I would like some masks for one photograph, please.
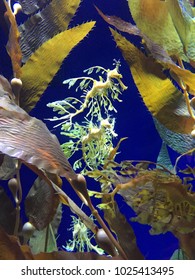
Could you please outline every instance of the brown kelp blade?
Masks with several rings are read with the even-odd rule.
[[[10,100],[8,96],[5,96],[0,99],[0,146],[0,151],[3,153],[21,160],[25,163],[32,165],[34,165],[39,169],[44,170],[48,172],[58,174],[59,176],[63,176],[70,180],[70,178],[75,179],[76,175],[68,161],[64,155],[62,151],[59,143],[56,137],[50,133],[45,124],[41,121],[35,118],[31,117],[23,110],[12,102]]]
[[[7,1],[4,0],[4,3],[6,7],[6,11],[4,16],[6,17],[9,27],[9,36],[6,48],[9,55],[11,59],[14,77],[19,78],[20,78],[21,74],[21,65],[22,55],[21,50],[19,44],[19,33],[16,21],[14,16],[7,2]]]
[[[38,177],[35,181],[28,194],[25,200],[25,213],[29,220],[29,221],[36,229],[41,230],[45,228],[52,221],[55,214],[58,206],[59,204],[59,198],[54,189],[42,179]]]

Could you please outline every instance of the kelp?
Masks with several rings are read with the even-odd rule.
[[[23,83],[23,87],[20,96],[20,106],[26,110],[26,111],[30,111],[36,104],[52,79],[59,69],[63,60],[67,57],[69,53],[88,33],[94,26],[95,22],[89,22],[67,30],[63,31],[46,42],[34,52],[26,63],[22,68],[22,74],[21,78]]]
[[[0,227],[4,229],[8,234],[12,235],[14,232],[14,227],[16,216],[16,212],[13,203],[2,187],[0,187],[0,214],[1,212],[0,219]]]
[[[105,195],[102,199],[102,203],[103,207],[102,208],[104,212],[104,217],[108,223],[111,229],[115,233],[116,233],[118,240],[125,253],[126,254],[128,259],[142,259],[144,258],[137,245],[136,238],[136,237],[133,230],[131,226],[124,215],[120,212],[119,208],[116,202],[112,202],[111,197]],[[127,244],[126,240],[130,240]]]
[[[115,31],[111,30],[118,47],[120,48],[128,64],[129,64],[132,75],[138,89],[147,107],[155,118],[161,123],[165,126],[172,131],[179,133],[189,133],[193,130],[194,121],[188,114],[186,105],[182,94],[162,72],[161,66],[157,64],[149,57],[147,57],[125,38]]]
[[[70,22],[78,7],[80,3],[80,0],[66,0],[60,1],[55,0],[51,1],[47,1],[48,5],[44,5],[44,3],[39,3],[42,5],[41,10],[30,16],[23,24],[19,26],[20,38],[20,45],[22,53],[22,60],[24,64],[27,61],[31,55],[33,53],[45,42],[59,33],[67,29]],[[37,7],[34,4],[33,7]],[[63,44],[66,45],[66,43]]]
[[[189,186],[182,183],[181,179],[166,169],[159,168],[147,170],[147,162],[142,161],[137,164],[133,164],[133,161],[124,161],[119,164],[111,162],[107,164],[107,168],[101,171],[96,170],[89,172],[89,176],[97,179],[102,185],[104,189],[110,190],[112,183],[114,190],[110,194],[110,198],[114,199],[115,194],[119,193],[132,208],[136,213],[137,216],[131,220],[150,225],[151,227],[150,233],[155,234],[164,233],[171,230],[174,234],[178,233],[185,234],[193,232],[195,227],[195,203],[194,194],[189,190]],[[108,194],[101,193],[103,197]],[[103,205],[102,207],[107,207]]]
[[[53,219],[57,209],[59,205],[59,198],[56,194],[54,190],[51,186],[47,185],[45,181],[40,179],[41,178],[37,178],[34,183],[25,199],[25,209],[26,217],[27,215],[29,221],[36,229],[41,230],[45,228]]]
[[[4,16],[7,20],[9,23],[9,38],[6,47],[8,53],[11,59],[12,63],[13,73],[14,77],[19,78],[20,78],[21,74],[21,69],[22,53],[19,44],[19,33],[16,21],[14,15],[13,15],[11,10],[6,1],[4,0],[4,3],[6,7],[6,11],[4,15]]]
[[[50,2],[52,1],[50,0],[29,0],[31,1],[27,0],[18,0],[18,3],[20,3],[22,7],[23,12],[26,14],[31,14],[35,12],[40,9],[41,9],[45,6]]]
[[[26,112],[9,100],[10,99],[6,96],[1,98],[0,103],[1,108],[0,111],[0,123],[1,127],[0,136],[0,150],[1,152],[10,156],[15,157],[23,161],[36,166],[40,169],[44,169],[49,172],[58,174],[66,177],[66,176],[74,173],[69,163],[62,152],[57,138],[50,133],[45,124],[41,121],[35,118],[29,116]]]
[[[88,190],[85,177],[76,173],[64,154],[56,137],[50,132],[42,121],[30,116],[28,112],[34,107],[59,69],[63,61],[74,47],[93,29],[95,22],[89,22],[67,29],[80,1],[33,1],[19,0],[29,18],[20,27],[20,45],[16,20],[5,0],[0,15],[7,14],[8,23],[7,32],[8,45],[7,50],[12,62],[13,78],[10,83],[0,75],[0,178],[6,180],[13,202],[6,196],[6,189],[0,189],[1,210],[0,229],[0,259],[110,259],[145,259],[138,246],[135,233],[132,226],[134,221],[149,225],[151,234],[171,232],[179,239],[182,250],[189,259],[194,258],[195,200],[192,186],[195,174],[194,168],[189,165],[180,169],[180,160],[187,156],[194,156],[194,103],[189,93],[195,94],[194,75],[190,70],[185,69],[182,60],[189,62],[193,65],[193,40],[191,32],[193,28],[191,6],[181,6],[182,1],[174,1],[177,6],[175,11],[167,8],[171,1],[161,1],[165,4],[147,0],[129,1],[136,24],[127,23],[114,16],[106,16],[100,11],[101,16],[109,23],[123,32],[138,36],[142,39],[142,52],[115,31],[111,31],[129,66],[135,83],[161,134],[164,142],[156,164],[146,161],[127,160],[119,163],[115,160],[120,148],[120,143],[127,137],[121,138],[115,146],[111,137],[108,145],[109,151],[100,163],[84,174],[99,182],[102,191]],[[90,74],[95,70],[99,80],[89,78],[92,83],[90,88],[88,77],[70,78],[64,82],[71,88],[80,78],[79,88],[86,94],[84,102],[67,96],[64,102],[59,101],[55,104],[61,115],[63,110],[69,115],[65,117],[65,133],[71,137],[77,135],[69,128],[77,129],[79,125],[72,121],[70,110],[82,104],[78,111],[87,115],[85,120],[90,125],[85,127],[85,135],[79,134],[85,150],[91,139],[103,140],[106,131],[116,137],[114,126],[115,119],[111,119],[110,111],[118,112],[107,93],[110,88],[111,98],[118,100],[122,90],[127,89],[121,80],[122,76],[118,71],[119,62],[115,61],[116,67],[112,70],[99,66],[91,67],[85,71]],[[91,231],[96,242],[102,249],[97,249],[96,245],[88,246],[88,250],[94,250],[111,256],[100,256],[91,252],[58,252],[57,234],[62,217],[61,213],[63,205],[68,206],[75,216],[73,231],[73,243],[62,247],[66,250],[75,249],[82,251],[84,247],[75,246],[80,228],[84,230],[82,244],[92,244],[88,232]],[[38,176],[26,197],[23,197],[23,181],[20,175],[23,171],[23,163]],[[131,219],[131,224],[120,211],[120,205],[117,205],[116,195],[120,195],[136,214]],[[60,177],[66,178],[85,206],[79,206],[67,194],[67,186],[63,187],[63,181]],[[166,149],[166,145],[183,154],[176,159],[174,169]],[[28,221],[22,225],[20,208],[24,211]],[[91,195],[102,200],[94,206]],[[99,215],[98,207],[104,211],[104,219]],[[159,30],[164,30],[165,36],[158,35]],[[143,17],[143,26],[139,21],[140,13]],[[86,214],[84,210],[87,206],[91,214]],[[164,69],[169,69],[169,75],[163,73]],[[108,76],[105,80],[101,77],[105,72]],[[192,27],[192,29],[184,32],[185,27]],[[149,37],[152,29],[155,37]],[[7,22],[0,19],[1,26]],[[168,29],[173,36],[168,38]],[[99,156],[98,152],[94,152],[93,157]],[[21,54],[24,64],[21,68]],[[175,80],[171,83],[170,76]],[[84,111],[87,106],[88,112]]]

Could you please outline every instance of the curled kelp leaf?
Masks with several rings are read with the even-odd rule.
[[[40,97],[46,89],[48,85],[51,81],[59,69],[63,60],[67,57],[69,53],[89,32],[94,26],[95,22],[89,22],[70,29],[62,32],[58,34],[51,39],[46,42],[39,47],[38,50],[33,53],[30,58],[22,68],[22,75],[21,79],[23,83],[23,87],[20,96],[20,106],[27,111],[30,111],[36,104]],[[55,54],[57,49],[57,55]]]
[[[23,58],[22,56],[22,61],[25,63],[33,52],[46,41],[53,37],[57,34],[67,29],[70,22],[78,7],[80,3],[80,0],[60,0],[62,1],[53,0],[45,7],[33,15],[26,21],[21,25],[19,27],[20,34],[21,38],[20,39],[20,45],[22,52]]]
[[[26,14],[31,14],[42,8],[50,2],[52,1],[50,0],[18,0],[18,1],[22,7],[22,11]]]
[[[147,107],[155,118],[161,123],[165,126],[172,131],[180,133],[189,133],[193,130],[194,122],[193,118],[188,114],[187,107],[182,94],[162,72],[162,68],[157,64],[149,57],[147,57],[132,44],[121,35],[115,31],[111,30],[118,47],[120,48],[130,68],[133,78],[144,101]]]
[[[19,78],[20,78],[21,74],[21,65],[22,55],[21,50],[19,44],[19,33],[16,21],[14,16],[7,2],[4,0],[4,3],[6,7],[6,11],[4,16],[6,17],[9,27],[9,38],[6,47],[8,53],[11,59],[14,77]]]
[[[49,185],[42,179],[38,177],[35,181],[28,194],[25,200],[25,212],[29,220],[29,221],[36,229],[41,230],[45,228],[52,221],[55,214],[58,206],[59,204],[59,198],[56,194],[53,188]]]

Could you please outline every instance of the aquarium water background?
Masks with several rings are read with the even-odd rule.
[[[154,125],[152,117],[145,105],[132,79],[129,68],[110,33],[108,25],[99,15],[95,8],[94,4],[106,14],[117,16],[129,22],[130,16],[128,5],[126,0],[83,0],[70,25],[72,27],[94,19],[96,22],[95,28],[89,33],[85,39],[76,46],[65,60],[57,74],[36,106],[30,113],[31,116],[35,116],[45,122],[50,131],[56,135],[61,143],[65,142],[66,138],[60,134],[60,127],[54,128],[54,123],[47,120],[55,115],[52,110],[45,105],[50,102],[63,99],[68,96],[77,96],[73,88],[70,89],[62,83],[66,79],[83,76],[83,70],[96,65],[102,66],[106,69],[113,67],[113,59],[120,60],[121,66],[119,70],[123,77],[123,82],[128,88],[121,96],[122,102],[116,102],[115,106],[117,109],[115,130],[118,135],[115,144],[121,137],[128,137],[128,139],[122,142],[116,160],[119,162],[126,159],[156,161],[161,147],[162,141]],[[150,226],[140,224],[136,222],[130,222],[136,234],[138,245],[146,259],[169,259],[175,250],[179,248],[178,240],[169,232],[164,234],[156,235],[149,235]],[[72,238],[72,232],[69,230],[71,221],[69,207],[63,206],[63,221],[59,227],[58,244],[59,248],[63,248],[69,238]],[[24,166],[21,176],[24,195],[25,197],[37,176]],[[0,71],[4,70],[4,75],[9,79],[11,78],[10,61],[6,52],[0,54]],[[123,200],[118,194],[119,207],[121,212],[126,215],[129,219],[135,215],[133,211]],[[64,180],[64,187],[69,195],[81,205],[80,201],[72,191],[68,183]],[[94,183],[94,181],[87,179],[89,189],[99,190],[99,186]],[[169,150],[171,156],[174,161],[177,156],[175,152]],[[76,159],[77,154],[69,160],[72,165]],[[135,37],[133,42],[140,45],[140,39]],[[1,31],[1,45],[4,44],[3,34]],[[22,220],[26,220],[24,213]],[[59,51],[56,48],[56,57]],[[19,15],[18,20],[23,20]],[[89,211],[83,207],[84,211]]]

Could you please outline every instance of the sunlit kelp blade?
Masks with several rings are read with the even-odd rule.
[[[20,104],[26,111],[30,111],[36,104],[52,79],[59,69],[63,61],[68,55],[73,48],[85,37],[94,26],[95,22],[89,22],[60,33],[51,39],[46,42],[36,51],[32,55],[25,65],[22,68],[22,76],[23,88],[20,95]]]
[[[48,4],[48,3],[52,1],[50,0],[18,0],[19,4],[20,3],[22,7],[22,11],[26,14],[31,14],[35,12],[39,9],[40,9],[44,6]]]
[[[35,181],[28,194],[25,200],[25,212],[30,222],[36,229],[41,230],[45,228],[52,221],[59,203],[59,198],[56,194],[53,188],[49,185],[43,180],[38,177]]]
[[[1,128],[0,133],[0,151],[5,154],[20,159],[29,164],[34,165],[40,169],[63,176],[67,178],[73,176],[74,178],[74,173],[68,161],[61,150],[60,145],[56,138],[50,133],[45,124],[41,121],[35,118],[31,118],[27,113],[23,112],[10,111],[2,109],[0,109],[0,124]]]
[[[189,116],[185,102],[182,94],[171,82],[162,72],[161,66],[153,61],[150,57],[147,57],[132,44],[117,32],[110,29],[113,35],[118,47],[120,48],[125,59],[130,67],[131,72],[133,76],[134,81],[147,107],[154,117],[161,123],[171,130],[180,133],[189,133],[193,130],[194,120]],[[183,108],[179,110],[178,107]]]
[[[145,0],[128,0],[130,11],[135,22],[138,28],[152,40],[156,43],[163,47],[170,55],[177,55],[187,60],[187,57],[184,55],[182,42],[172,21],[167,5],[167,1]]]
[[[34,51],[45,42],[51,38],[55,35],[67,29],[70,22],[78,7],[80,3],[80,0],[60,0],[62,1],[53,0],[50,4],[33,15],[26,21],[21,25],[19,26],[20,36],[21,36],[20,40],[20,44],[22,52],[23,57],[22,59],[25,63],[27,60]]]
[[[172,0],[168,0],[166,4],[168,8],[169,12],[170,15],[176,30],[182,42],[187,56],[190,60],[191,62],[195,60],[195,47],[194,49],[195,40],[194,35],[195,31],[194,12],[194,8],[190,5],[189,1],[183,0],[184,1]]]
[[[8,41],[6,47],[8,53],[11,59],[14,77],[19,78],[20,78],[21,74],[21,65],[22,55],[21,50],[19,44],[19,33],[16,21],[14,16],[7,2],[5,1],[4,1],[7,11],[6,11],[4,16],[5,16],[8,23],[9,29],[9,36]]]

